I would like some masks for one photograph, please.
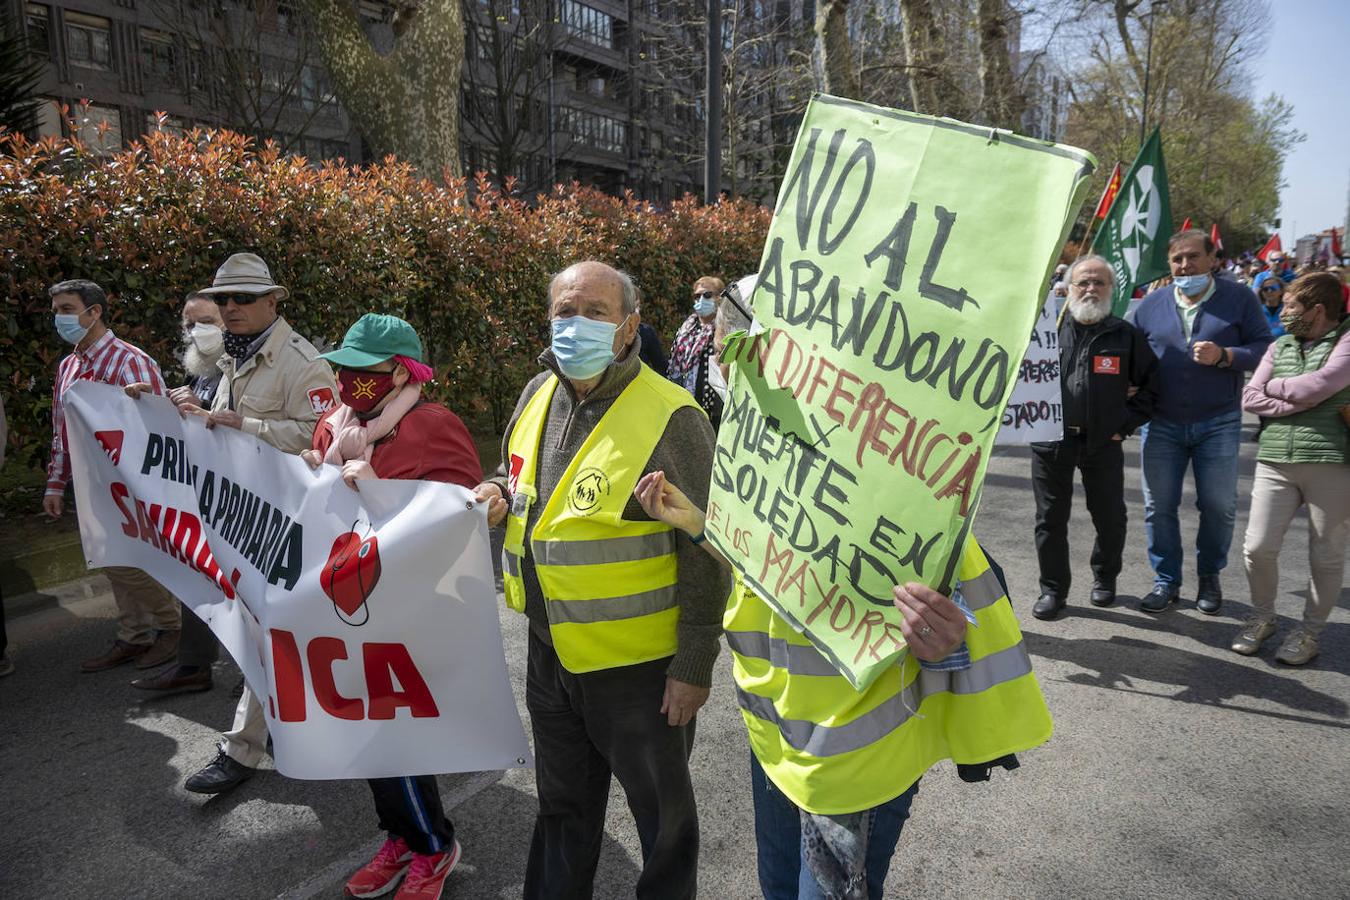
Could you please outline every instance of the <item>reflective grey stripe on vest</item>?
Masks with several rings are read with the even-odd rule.
[[[763,632],[753,631],[726,631],[728,647],[736,654],[767,661],[776,667],[785,669],[792,675],[834,676],[840,673],[819,650],[810,645],[793,644],[781,638],[772,638]],[[989,568],[978,578],[958,584],[962,597],[972,612],[987,608],[1004,596],[1002,587],[993,569]]]
[[[1004,596],[1003,588],[993,568],[989,567],[979,576],[973,580],[958,582],[958,588],[962,597],[969,609],[974,612],[992,605]]]
[[[628,619],[660,612],[676,606],[676,589],[674,585],[632,595],[588,600],[559,600],[547,599],[546,604],[548,617],[551,624],[573,623],[590,623]]]
[[[514,577],[520,577],[520,566],[521,558],[507,550],[503,549],[502,557],[504,569],[507,575]]]
[[[741,656],[751,657],[768,661],[775,667],[782,668],[795,675],[839,676],[838,672],[814,646],[793,644],[782,638],[772,638],[763,632],[753,631],[726,631],[725,635],[729,646],[733,652]]]
[[[904,725],[926,697],[949,691],[955,694],[976,694],[1002,683],[1014,680],[1031,672],[1030,660],[1023,641],[1012,647],[975,661],[969,669],[951,672],[923,670],[917,682],[919,686],[919,700],[908,699],[909,709],[904,694],[912,693],[912,687],[892,697],[876,708],[845,725],[828,726],[801,719],[788,719],[780,716],[771,699],[737,689],[738,702],[746,712],[776,727],[786,742],[796,750],[818,757],[838,755],[867,747]]]
[[[675,535],[672,529],[652,534],[627,536],[586,541],[570,540],[533,541],[531,546],[536,564],[556,566],[602,564],[638,561],[675,553]]]

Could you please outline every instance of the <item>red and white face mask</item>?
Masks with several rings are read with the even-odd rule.
[[[394,389],[393,374],[346,369],[340,369],[338,373],[339,393],[342,402],[356,412],[361,413],[369,412]]]

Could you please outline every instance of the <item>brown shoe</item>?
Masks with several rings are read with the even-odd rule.
[[[88,673],[96,672],[114,668],[141,656],[149,649],[151,645],[132,644],[119,639],[115,641],[111,648],[102,655],[89,659],[81,663],[82,671]]]
[[[209,666],[204,666],[196,671],[184,673],[182,667],[174,667],[156,675],[136,679],[130,684],[135,688],[163,695],[191,692],[209,691],[213,686],[212,673]]]
[[[177,657],[180,638],[180,632],[176,630],[158,632],[155,641],[143,655],[136,660],[136,668],[141,669],[150,669],[171,661]]]

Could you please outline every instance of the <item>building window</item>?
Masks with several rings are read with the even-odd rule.
[[[46,5],[34,3],[27,3],[25,7],[25,30],[29,52],[34,55],[44,58],[51,58],[50,14],[49,9]]]
[[[101,153],[114,153],[122,150],[122,132],[120,111],[116,108],[90,104],[87,108],[81,108],[77,113],[75,123],[76,127],[75,136],[91,150]]]
[[[111,34],[109,20],[67,11],[66,16],[66,40],[69,60],[71,64],[93,69],[112,70]]]
[[[145,115],[145,134],[161,131],[180,137],[185,135],[189,131],[188,121],[180,117],[164,114],[162,122],[158,113],[150,112]]]
[[[160,81],[176,84],[178,80],[178,68],[177,53],[172,34],[165,32],[143,28],[139,32],[142,70],[146,75]]]
[[[575,0],[562,0],[562,20],[570,35],[584,41],[608,48],[613,48],[613,19],[609,15]]]
[[[562,130],[570,132],[574,139],[583,144],[608,153],[621,154],[626,153],[626,123],[614,118],[565,106],[561,111]]]

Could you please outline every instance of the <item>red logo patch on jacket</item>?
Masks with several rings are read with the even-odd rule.
[[[1120,357],[1116,356],[1099,356],[1093,356],[1093,370],[1094,374],[1107,374],[1116,375],[1121,374]]]
[[[106,455],[115,466],[119,464],[124,437],[124,432],[120,430],[111,430],[109,431],[96,431],[94,435]]]
[[[321,415],[336,406],[336,402],[332,390],[326,386],[308,391],[308,397],[315,413]]]

